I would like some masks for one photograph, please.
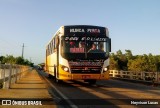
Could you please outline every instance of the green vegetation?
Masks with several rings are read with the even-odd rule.
[[[21,57],[13,57],[12,55],[8,55],[6,56],[0,56],[0,62],[3,64],[10,63],[8,64],[13,64],[26,65],[33,66],[33,63],[26,59],[24,59]]]
[[[160,71],[160,55],[156,55],[148,54],[150,55],[143,54],[145,55],[139,55],[133,56],[131,50],[125,50],[125,54],[122,53],[121,50],[120,50],[115,53],[111,53],[110,58],[110,69],[112,70],[116,69],[117,70],[134,71],[141,71],[152,72],[156,72]]]

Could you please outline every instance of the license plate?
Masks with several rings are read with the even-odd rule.
[[[90,77],[90,75],[82,75],[82,79],[89,79]]]

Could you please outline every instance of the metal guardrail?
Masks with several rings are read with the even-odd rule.
[[[8,89],[12,86],[10,85],[13,84],[17,82],[20,78],[24,76],[29,69],[31,69],[29,66],[17,65],[4,64],[0,64],[0,88],[7,89]]]
[[[136,82],[141,82],[150,83],[154,84],[152,83],[160,84],[160,72],[140,72],[126,71],[111,70],[110,69],[110,73],[109,74],[111,78],[115,78],[120,79],[128,80]]]

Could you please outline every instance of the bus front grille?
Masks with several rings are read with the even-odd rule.
[[[98,66],[96,67],[71,67],[71,73],[75,73],[88,74],[97,74],[101,73],[101,71],[102,67]]]

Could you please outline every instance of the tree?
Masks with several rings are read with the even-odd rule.
[[[118,61],[113,57],[115,56],[111,56],[110,59],[110,67],[109,65],[110,70],[119,70]]]
[[[158,56],[155,56],[156,62],[157,71],[160,71],[160,55],[156,55]]]
[[[154,55],[150,54],[148,56],[149,65],[149,69],[147,70],[154,72],[158,71],[158,65],[160,61],[158,60],[157,56],[152,56]]]
[[[131,50],[125,50],[125,54],[123,54],[121,50],[118,50],[115,54],[113,53],[110,54],[110,69],[124,70],[137,71],[142,71],[153,72],[160,71],[160,55],[157,55],[155,56],[150,53],[149,55],[145,54],[141,55],[137,55],[133,56]]]
[[[121,58],[122,54],[123,55],[121,50],[118,50],[116,53],[117,57],[120,58]]]
[[[3,63],[15,64],[15,59],[12,55],[8,55],[3,59]]]
[[[121,50],[118,50],[115,55],[113,52],[110,56],[110,69],[124,70],[127,70],[127,63],[128,61],[126,57],[122,52]]]
[[[131,59],[129,60],[127,66],[128,66],[128,70],[131,71],[136,71],[136,72],[140,71],[144,71],[144,68],[142,67],[145,67],[145,60],[141,58],[143,58],[143,56],[137,56],[137,58],[133,60]]]
[[[125,52],[125,56],[126,56],[128,60],[133,59],[133,56],[131,50],[125,50],[126,54]]]
[[[4,56],[0,56],[0,63],[4,64],[4,62],[3,62],[5,58]]]
[[[127,70],[127,63],[128,61],[125,55],[126,54],[123,54],[121,50],[118,50],[116,54],[117,54],[118,61],[119,69],[122,70]]]
[[[16,60],[16,64],[24,64],[24,59],[21,57],[17,57]]]
[[[33,63],[27,60],[28,59],[24,59],[21,57],[14,57],[11,55],[7,55],[6,57],[4,56],[0,56],[0,59],[1,63],[5,64],[6,63],[13,64],[26,65],[33,66]]]

